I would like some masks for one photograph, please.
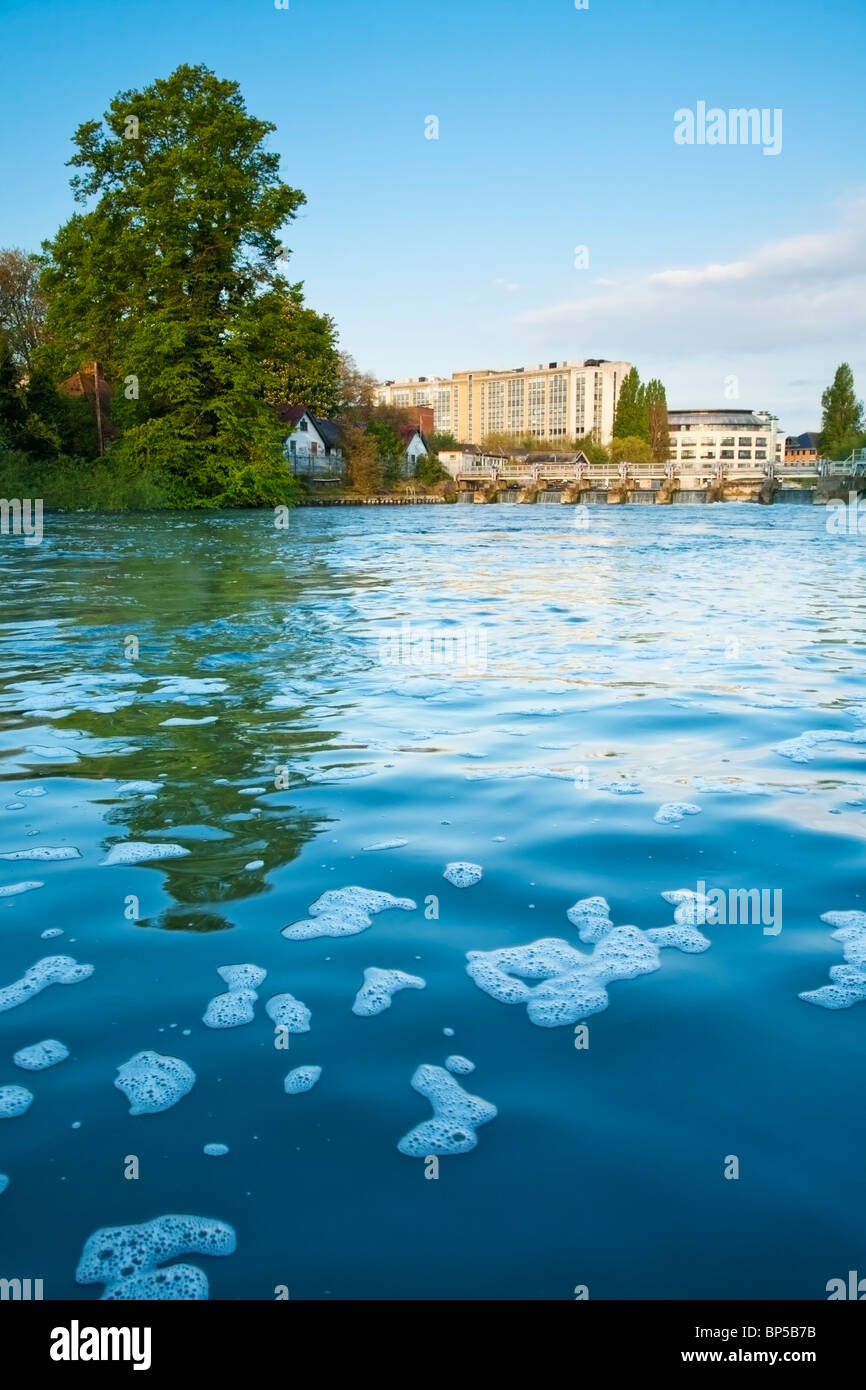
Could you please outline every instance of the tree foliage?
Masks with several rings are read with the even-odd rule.
[[[40,268],[38,258],[15,248],[0,251],[0,332],[13,362],[21,368],[30,369],[37,349],[44,340],[46,304],[39,286]]]
[[[833,459],[844,459],[863,443],[864,411],[862,402],[857,399],[852,369],[846,362],[837,367],[833,382],[823,393],[821,399],[823,413],[822,426],[819,443],[823,453]]]
[[[280,385],[276,366],[298,322],[296,289],[275,268],[284,251],[277,233],[305,201],[303,194],[280,181],[278,156],[264,147],[273,126],[248,114],[236,82],[223,81],[205,67],[184,65],[164,80],[115,96],[102,121],[87,121],[75,132],[72,185],[78,202],[96,204],[72,217],[46,245],[42,286],[48,298],[48,327],[55,370],[71,372],[93,359],[115,383],[122,437],[114,447],[123,458],[144,467],[177,505],[253,505],[285,500],[293,485],[282,451],[283,431],[267,399]]]

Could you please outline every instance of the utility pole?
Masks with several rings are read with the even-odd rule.
[[[94,359],[93,368],[94,388],[98,443],[98,454],[101,458],[104,454],[104,446],[100,391],[99,384],[98,363]]]

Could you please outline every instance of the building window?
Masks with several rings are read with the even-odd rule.
[[[738,443],[740,448],[751,446],[753,441],[751,436],[747,437],[739,437]]]
[[[750,460],[752,456],[751,454],[751,450],[741,449],[738,452],[738,460]]]
[[[734,451],[731,449],[722,449],[720,454],[721,460],[729,459],[733,459],[734,455]]]
[[[762,450],[756,450],[755,455],[756,460],[766,460],[766,452]]]
[[[302,419],[299,423],[299,427],[300,431],[304,432],[308,432],[308,423],[306,419]]]
[[[735,443],[735,438],[732,436],[728,437],[721,438],[721,445],[725,447],[733,447]]]

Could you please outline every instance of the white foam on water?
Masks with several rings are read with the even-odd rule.
[[[227,1029],[247,1024],[255,1020],[254,1006],[258,996],[255,991],[239,989],[220,994],[210,1000],[202,1017],[203,1024],[212,1029]]]
[[[405,973],[401,971],[369,967],[364,970],[364,983],[356,995],[351,1012],[360,1017],[377,1016],[391,1007],[393,995],[406,988],[421,989],[426,988],[426,981],[420,977]]]
[[[55,928],[45,929],[41,934],[41,939],[52,939],[64,934],[63,929]]]
[[[101,864],[107,866],[122,864],[130,865],[144,862],[178,858],[189,855],[189,850],[173,843],[152,844],[145,842],[125,842],[113,846]]]
[[[0,1196],[6,1190],[9,1185],[9,1178],[6,1174],[0,1173]]]
[[[576,1023],[607,1008],[609,1001],[606,985],[617,980],[632,979],[659,969],[660,961],[657,945],[634,926],[619,926],[607,930],[598,938],[591,954],[583,953],[560,938],[544,938],[523,946],[467,952],[467,973],[482,990],[501,1002],[526,1005],[529,1020],[539,1026],[553,1027]],[[579,917],[593,933],[605,929],[606,918],[583,912]],[[526,981],[540,981],[534,987]]]
[[[443,1031],[443,1035],[450,1037],[454,1036],[455,1029],[448,1027],[444,1027],[442,1031]]]
[[[203,1153],[208,1156],[223,1156],[229,1153],[229,1147],[222,1143],[209,1143],[203,1146]]]
[[[28,969],[22,978],[0,989],[0,1013],[19,1006],[49,986],[55,984],[74,984],[90,978],[94,971],[93,965],[79,963],[69,956],[44,957]]]
[[[651,928],[646,933],[647,937],[659,947],[670,947],[678,949],[686,953],[699,953],[708,949],[711,945],[711,941],[698,931],[696,927],[683,924],[678,924],[662,928]]]
[[[282,993],[274,996],[266,1002],[265,1011],[276,1025],[286,1028],[289,1033],[305,1033],[310,1031],[311,1012],[306,1005],[289,993]]]
[[[249,787],[237,788],[237,795],[252,796],[258,796],[266,793],[272,789],[265,786]]]
[[[174,717],[161,721],[160,727],[177,727],[207,725],[218,721],[218,716],[213,715],[196,718]]]
[[[372,915],[394,908],[409,911],[415,910],[417,905],[412,899],[398,898],[386,892],[350,886],[342,889],[328,890],[309,907],[310,919],[295,922],[283,928],[281,934],[289,940],[307,940],[323,936],[334,937],[349,936],[364,931],[372,925]]]
[[[69,860],[81,858],[80,850],[72,847],[43,847],[22,850],[0,854],[0,859],[8,861],[31,861],[48,862]]]
[[[63,1043],[55,1039],[47,1039],[19,1050],[13,1056],[13,1062],[22,1069],[37,1071],[46,1069],[65,1061],[69,1056],[69,1050]]]
[[[135,1055],[119,1067],[114,1085],[122,1091],[130,1102],[130,1115],[136,1115],[158,1113],[170,1108],[191,1091],[196,1081],[195,1072],[182,1060],[147,1050]]]
[[[422,1122],[401,1138],[396,1146],[406,1156],[423,1157],[430,1155],[455,1155],[469,1152],[477,1146],[477,1128],[495,1118],[498,1112],[495,1105],[465,1091],[450,1073],[442,1067],[424,1064],[417,1068],[411,1080],[412,1088],[428,1099],[433,1110],[433,1118]]]
[[[245,871],[254,871],[263,868],[265,861],[263,860],[255,860],[248,863],[244,866]]]
[[[843,943],[843,953],[845,964],[832,966],[829,971],[831,984],[814,990],[799,993],[800,999],[827,1009],[835,1010],[848,1008],[859,1002],[866,1002],[866,913],[856,910],[846,911],[834,911],[822,914],[821,921],[837,928],[832,934],[832,938]]]
[[[456,888],[464,889],[472,886],[481,881],[483,874],[483,868],[479,865],[463,861],[456,861],[447,864],[443,872],[443,877]]]
[[[160,688],[148,698],[152,701],[166,701],[176,696],[203,695],[223,693],[227,688],[228,684],[225,679],[216,677],[198,678],[176,676],[174,677],[161,678]]]
[[[25,803],[21,802],[12,802],[5,805],[4,809],[12,811],[21,809],[25,809]]]
[[[136,1225],[99,1229],[87,1239],[75,1273],[76,1282],[83,1285],[103,1283],[106,1287],[102,1299],[120,1300],[133,1299],[185,1301],[206,1299],[209,1293],[207,1278],[195,1266],[175,1265],[160,1271],[158,1266],[171,1259],[192,1253],[213,1256],[234,1254],[237,1243],[235,1230],[227,1223],[207,1217],[167,1215]]]
[[[458,1055],[450,1055],[445,1062],[445,1066],[447,1070],[455,1074],[462,1075],[467,1075],[472,1073],[475,1069],[475,1064],[465,1057]]]
[[[409,842],[405,839],[399,838],[383,841],[362,847],[364,852],[383,851],[406,846]]]
[[[249,963],[221,966],[217,972],[228,985],[230,990],[255,990],[262,984],[266,977],[267,973],[266,969]]]
[[[797,737],[776,745],[773,751],[797,763],[808,763],[814,758],[823,745],[844,743],[857,745],[866,743],[866,728],[851,732],[830,730],[807,731]]]
[[[361,765],[312,771],[308,771],[305,775],[309,782],[318,784],[343,782],[365,778],[373,775],[379,770],[375,767],[369,767]]]
[[[768,796],[773,795],[773,789],[767,786],[737,779],[710,781],[698,776],[693,776],[690,783],[699,793],[744,795],[757,796]]]
[[[613,929],[609,904],[604,897],[596,895],[577,901],[566,913],[568,920],[577,928],[580,939],[585,942],[598,942]]]
[[[684,817],[702,813],[702,808],[693,803],[681,802],[669,802],[660,806],[653,817],[654,821],[660,824],[672,824],[680,822]]]
[[[28,1110],[34,1099],[33,1094],[24,1087],[17,1085],[5,1085],[0,1087],[0,1118],[11,1118],[20,1116]]]
[[[20,790],[16,795],[21,798],[37,798],[46,795],[45,789],[41,787],[35,787]]]
[[[531,777],[571,781],[575,781],[574,769],[568,770],[551,768],[534,765],[507,766],[479,769],[467,772],[465,776],[465,780],[512,780]]]
[[[21,881],[21,882],[0,887],[0,897],[8,897],[15,896],[40,888],[45,884],[41,881]]]
[[[137,793],[145,793],[156,792],[160,790],[164,784],[157,781],[139,780],[137,781],[130,781],[120,785],[115,789],[118,795]]]
[[[211,1029],[224,1029],[243,1025],[254,1021],[254,1005],[258,998],[257,989],[266,977],[267,971],[253,964],[246,963],[219,967],[217,972],[229,987],[228,991],[212,998],[208,1004],[202,1020]]]
[[[314,1065],[307,1065],[298,1067],[289,1072],[284,1079],[284,1089],[287,1094],[299,1094],[309,1091],[316,1085],[322,1074],[322,1067]]]
[[[638,782],[622,780],[624,781],[614,781],[598,784],[597,790],[622,795],[644,795],[643,789]]]

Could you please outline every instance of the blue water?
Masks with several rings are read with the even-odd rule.
[[[0,901],[0,988],[42,957],[63,952],[96,967],[90,980],[53,987],[0,1016],[0,1085],[25,1085],[36,1097],[27,1114],[0,1122],[0,1276],[43,1278],[46,1298],[99,1298],[101,1286],[76,1286],[73,1273],[87,1237],[98,1228],[183,1212],[228,1221],[238,1233],[236,1254],[194,1257],[217,1299],[272,1299],[283,1284],[293,1299],[569,1299],[581,1283],[593,1298],[824,1298],[827,1280],[866,1267],[866,1117],[859,1087],[866,1059],[866,1005],[833,1012],[801,1001],[844,957],[821,913],[865,908],[866,743],[817,743],[800,762],[774,750],[810,730],[862,732],[866,619],[863,537],[827,535],[823,509],[728,506],[593,509],[583,531],[567,507],[301,509],[279,531],[270,513],[182,518],[48,518],[41,547],[0,539],[0,852],[74,845],[81,858],[47,863],[0,861],[0,886],[34,878],[44,887]],[[674,911],[659,894],[698,885],[782,890],[783,930],[769,935],[759,923],[703,927],[713,945],[701,955],[662,950],[660,971],[609,985],[610,1007],[588,1019],[589,1049],[576,1049],[574,1027],[542,1028],[481,991],[465,973],[465,954],[557,936],[584,950],[565,912],[580,897],[604,895],[616,925],[669,926]],[[460,1083],[498,1108],[471,1153],[441,1158],[437,1180],[396,1144],[432,1112],[409,1084],[416,1067],[458,1053],[477,1065]],[[298,941],[280,936],[326,890],[356,884],[415,900],[418,910],[383,912],[359,935]],[[115,1070],[142,1049],[182,1058],[197,1074],[193,1091],[162,1114],[130,1116]],[[383,662],[382,636],[403,626],[487,641],[484,661],[424,667]],[[251,1024],[218,1032],[200,1022],[208,1001],[225,988],[217,967],[248,962],[268,970]],[[351,1006],[369,965],[422,976],[427,988],[400,991],[385,1014],[356,1018]],[[312,1009],[312,1028],[278,1051],[264,1002],[288,991]],[[187,857],[131,866],[101,865],[113,843],[163,840],[189,849]],[[71,1057],[46,1072],[22,1072],[11,1054],[48,1037],[65,1042]],[[482,882],[461,891],[442,877],[455,859],[482,865]],[[313,1091],[287,1096],[285,1073],[308,1064],[324,1069]],[[703,808],[675,825],[655,823],[657,808],[681,800]],[[617,780],[639,783],[642,796],[601,790]],[[163,784],[155,793],[117,791],[139,779]],[[363,847],[394,838],[406,846],[366,853]],[[739,1158],[739,1178],[724,1178],[728,1156]],[[227,1156],[206,1157],[207,1143],[228,1144]]]

